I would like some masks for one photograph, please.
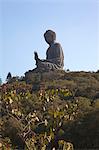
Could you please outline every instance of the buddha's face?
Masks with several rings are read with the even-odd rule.
[[[50,45],[52,44],[50,43],[54,43],[56,37],[52,31],[47,31],[44,35],[45,41]]]

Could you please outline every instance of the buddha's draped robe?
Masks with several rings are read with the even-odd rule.
[[[39,69],[48,70],[63,69],[64,63],[64,56],[62,48],[60,44],[58,43],[53,43],[53,45],[52,43],[48,49],[47,48],[46,55],[46,60],[42,60],[38,59],[37,64],[37,66]]]

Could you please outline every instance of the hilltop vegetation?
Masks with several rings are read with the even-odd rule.
[[[99,72],[95,73],[87,72],[67,72],[63,71],[47,72],[43,73],[41,72],[37,73],[37,72],[30,71],[25,73],[25,77],[21,78],[13,77],[7,83],[0,86],[1,112],[2,117],[1,118],[2,136],[0,146],[3,149],[13,149],[13,150],[17,149],[36,150],[40,149],[41,150],[51,150],[55,147],[55,150],[62,150],[85,149],[99,149]]]

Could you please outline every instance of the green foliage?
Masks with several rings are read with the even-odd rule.
[[[18,149],[16,148],[31,150],[31,149],[36,150],[40,149],[41,150],[48,150],[52,149],[63,150],[73,150],[73,147],[79,148],[79,143],[84,140],[80,140],[76,141],[77,137],[81,138],[86,137],[87,132],[83,131],[85,127],[91,131],[94,137],[93,130],[97,131],[98,121],[98,119],[95,120],[93,115],[91,121],[90,113],[98,112],[99,108],[99,99],[92,99],[98,90],[98,81],[96,76],[94,80],[93,74],[88,80],[88,74],[82,73],[77,74],[71,73],[66,74],[65,72],[59,72],[57,77],[57,75],[53,72],[50,73],[50,79],[48,73],[40,74],[32,74],[31,72],[25,77],[26,81],[18,81],[14,80],[14,81],[10,83],[4,84],[0,87],[1,113],[2,117],[1,119],[2,135],[2,141],[0,144],[0,148],[7,149],[8,144],[10,149]],[[33,85],[37,85],[39,83],[40,87],[37,91],[33,91]],[[90,78],[92,82],[93,87],[91,88]],[[97,148],[99,146],[98,141],[96,141]],[[97,126],[93,127],[94,121]],[[44,83],[46,88],[42,87]],[[85,118],[88,114],[89,118]],[[98,115],[96,115],[95,118],[98,118]],[[87,139],[90,141],[90,136]],[[92,95],[88,94],[92,92]],[[78,97],[77,94],[77,89],[78,91]],[[90,145],[90,142],[88,144]],[[56,75],[56,79],[55,76]],[[87,120],[88,119],[88,123]]]
[[[96,99],[94,103],[95,104],[93,104],[96,109],[99,109],[99,99]]]
[[[17,132],[19,132],[19,135],[24,139],[26,147],[29,149],[43,149],[41,150],[51,147],[49,146],[54,147],[54,144],[50,144],[48,143],[53,143],[52,141],[56,142],[55,139],[59,136],[63,134],[64,132],[61,128],[61,127],[63,123],[65,114],[65,110],[64,106],[58,106],[58,104],[54,107],[56,103],[56,101],[60,103],[60,94],[64,97],[68,97],[70,93],[69,90],[56,89],[46,90],[45,92],[41,91],[37,92],[36,94],[32,93],[31,92],[31,87],[23,82],[21,83],[16,82],[12,84],[3,85],[2,88],[1,98],[2,110],[2,119],[3,129],[2,131],[5,138],[6,134],[8,137],[12,139],[13,133],[15,137],[17,140]],[[7,116],[7,120],[5,116]],[[18,142],[17,144],[16,144],[18,147]],[[64,103],[67,104],[67,102]]]
[[[88,110],[88,112],[91,108],[91,103],[90,99],[89,99],[85,97],[77,97],[77,100],[76,101],[79,109],[82,110]]]
[[[0,77],[0,86],[2,83],[2,79]]]

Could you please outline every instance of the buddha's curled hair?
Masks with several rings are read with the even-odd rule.
[[[55,40],[56,40],[56,33],[55,32],[51,30],[47,30],[44,34],[45,39],[47,35],[50,34],[52,35],[52,39]]]

